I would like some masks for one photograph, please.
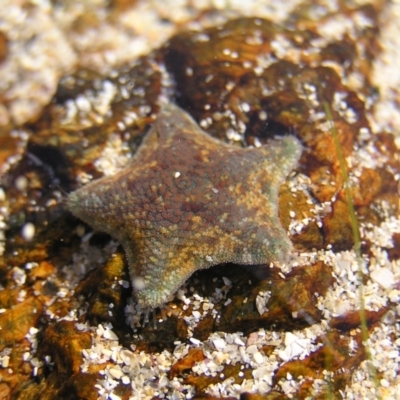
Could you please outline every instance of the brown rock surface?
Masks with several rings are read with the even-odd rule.
[[[305,6],[281,25],[262,18],[242,18],[195,31],[183,29],[159,49],[128,64],[116,67],[108,76],[82,68],[61,80],[53,98],[29,123],[20,128],[20,135],[0,136],[2,170],[1,195],[0,245],[6,247],[0,262],[0,328],[0,397],[7,399],[93,399],[113,393],[124,399],[137,395],[131,385],[140,373],[147,398],[169,397],[176,386],[181,394],[213,399],[216,391],[228,398],[223,385],[240,384],[241,399],[285,399],[289,373],[293,380],[293,397],[337,395],[352,384],[354,370],[368,376],[362,366],[367,354],[361,342],[359,305],[353,295],[358,290],[357,261],[351,253],[354,242],[343,187],[343,179],[330,128],[334,123],[350,174],[350,188],[363,234],[362,255],[367,267],[363,272],[363,284],[368,287],[366,321],[372,344],[379,342],[380,327],[394,332],[386,315],[395,314],[399,284],[392,262],[399,260],[399,233],[383,229],[399,218],[398,181],[400,170],[397,143],[392,133],[372,133],[368,108],[377,98],[376,88],[371,85],[370,70],[379,50],[379,8],[367,5],[353,9],[341,3],[339,12],[326,12],[323,18],[311,17],[312,10]],[[266,144],[275,135],[293,134],[301,140],[304,149],[298,167],[281,188],[279,204],[280,223],[288,230],[296,251],[290,270],[269,265],[244,267],[228,264],[195,273],[164,310],[139,310],[133,297],[124,255],[107,235],[98,234],[64,211],[65,194],[95,178],[114,173],[127,164],[154,120],[163,101],[175,102],[188,111],[209,134],[238,146]],[[287,332],[311,345],[308,354],[285,359]],[[258,368],[270,367],[262,373],[272,380],[258,393],[250,394],[246,382],[257,382]],[[334,23],[337,17],[353,23],[351,33],[324,31],[325,23]],[[99,25],[96,14],[89,14],[74,24],[75,34]],[[317,393],[313,382],[326,378],[325,370],[331,371],[331,386]],[[110,3],[111,12],[129,8],[124,0]],[[386,281],[370,278],[369,273],[384,270]],[[323,101],[330,107],[334,119],[327,122]],[[26,234],[31,223],[34,227],[33,238]],[[10,58],[8,43],[3,64]],[[393,345],[394,334],[384,337]],[[377,378],[387,379],[384,369]],[[130,379],[123,384],[122,375]]]

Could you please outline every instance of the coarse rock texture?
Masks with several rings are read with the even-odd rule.
[[[0,48],[0,73],[1,77],[0,88],[1,97],[0,104],[0,128],[20,124],[37,115],[53,96],[61,75],[72,69],[76,60],[76,55],[62,31],[57,26],[52,10],[49,5],[44,2],[17,1],[5,0],[2,4],[0,12]]]
[[[81,399],[224,398],[265,399],[302,398],[391,399],[399,397],[400,231],[398,183],[400,178],[398,88],[398,3],[381,1],[346,3],[286,1],[272,4],[264,1],[94,1],[72,2],[6,1],[0,17],[0,67],[2,75],[0,105],[0,160],[2,174],[0,192],[0,399]],[[152,129],[162,122],[165,104],[175,104],[190,115],[201,128],[204,139],[237,154],[260,154],[272,144],[295,136],[303,148],[298,164],[282,173],[274,207],[293,247],[288,263],[272,263],[273,257],[260,265],[221,264],[194,273],[163,308],[143,308],[134,293],[125,253],[127,242],[110,230],[111,237],[90,227],[98,227],[103,211],[79,221],[67,211],[67,194],[88,191],[95,179],[112,181],[144,151],[156,151],[145,143],[152,139]],[[237,162],[237,176],[243,181],[247,202],[257,199],[252,179],[265,159],[243,171]],[[335,143],[335,131],[349,171],[349,181],[345,182]],[[358,248],[349,207],[353,202],[362,242]],[[180,179],[173,162],[164,167],[172,179]],[[191,226],[190,234],[201,236],[207,228]],[[197,165],[200,173],[211,165]],[[226,153],[224,163],[234,162]],[[179,275],[177,287],[187,276]],[[345,193],[348,186],[352,200]]]

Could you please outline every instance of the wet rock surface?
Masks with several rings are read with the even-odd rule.
[[[183,30],[153,52],[106,75],[84,69],[62,79],[50,104],[36,117],[3,140],[1,160],[19,153],[19,161],[7,164],[2,179],[1,207],[7,211],[3,258],[0,264],[0,328],[0,397],[20,399],[94,399],[112,393],[123,400],[142,393],[145,398],[163,398],[174,393],[201,398],[222,398],[278,399],[290,394],[296,397],[339,395],[352,381],[353,375],[367,357],[360,327],[360,305],[357,295],[357,259],[352,252],[354,240],[340,165],[330,127],[334,123],[350,174],[350,187],[362,234],[362,258],[367,267],[361,269],[361,280],[383,300],[367,297],[366,330],[373,334],[383,320],[395,319],[398,290],[399,231],[396,233],[399,210],[397,186],[400,167],[394,135],[383,132],[373,135],[367,109],[378,96],[368,77],[374,59],[378,54],[378,9],[368,5],[353,9],[346,7],[315,22],[304,9],[304,15],[293,14],[283,26],[261,18],[241,18],[198,31]],[[240,266],[227,264],[196,272],[164,309],[140,310],[133,295],[124,252],[107,234],[93,233],[89,227],[66,212],[63,202],[67,193],[101,176],[110,175],[127,165],[156,116],[163,101],[175,102],[192,115],[206,132],[219,139],[240,146],[267,144],[274,135],[295,135],[304,147],[299,165],[280,189],[279,216],[297,252],[290,265],[282,268],[276,265]],[[323,34],[322,24],[341,14],[353,22],[351,34],[343,33],[340,38]],[[7,57],[7,43],[0,34],[0,62]],[[369,272],[385,269],[383,281]],[[333,120],[328,122],[323,103],[331,109]],[[113,3],[112,7],[126,7],[123,1]],[[377,379],[384,379],[384,371],[378,371]],[[142,386],[135,380],[140,374]]]

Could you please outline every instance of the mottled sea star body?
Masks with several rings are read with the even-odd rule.
[[[273,140],[258,148],[237,148],[219,141],[207,135],[187,113],[175,106],[169,104],[160,113],[128,167],[115,175],[97,180],[70,194],[68,198],[68,207],[72,213],[98,230],[107,232],[122,243],[128,260],[132,280],[140,306],[155,307],[164,304],[193,272],[218,264],[229,262],[254,265],[272,262],[286,262],[293,247],[278,218],[278,193],[279,187],[296,164],[301,154],[301,146],[296,138],[288,136]]]

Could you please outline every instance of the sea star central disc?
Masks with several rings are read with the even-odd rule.
[[[241,264],[259,264],[271,262],[285,262],[293,246],[280,223],[278,215],[278,188],[299,159],[302,147],[292,135],[273,140],[258,148],[239,148],[220,142],[202,131],[191,117],[176,106],[170,105],[163,109],[128,167],[116,175],[102,178],[87,185],[69,195],[67,204],[72,213],[98,230],[105,231],[121,242],[126,252],[133,284],[140,304],[145,307],[155,307],[164,304],[194,271],[225,262]]]

